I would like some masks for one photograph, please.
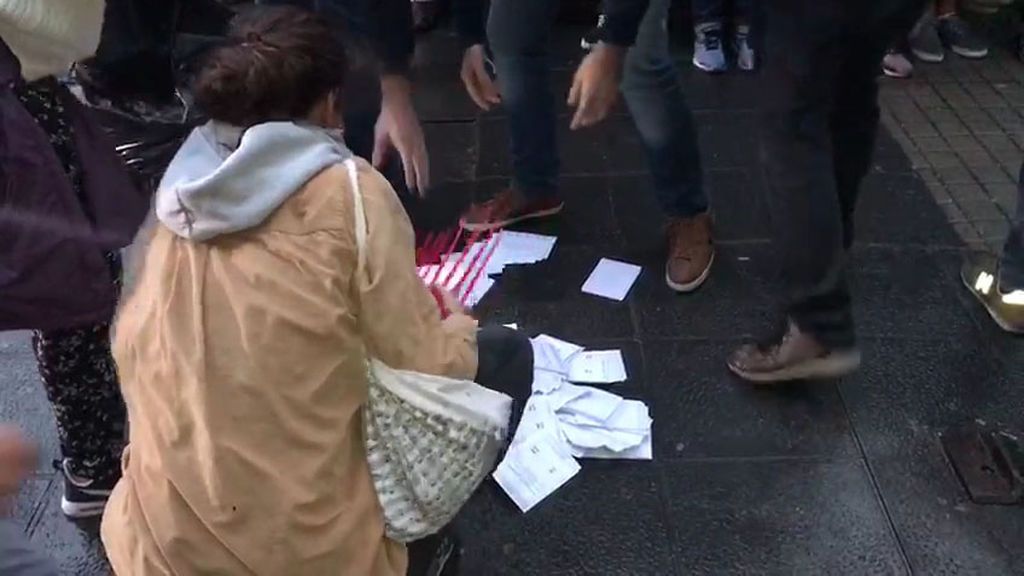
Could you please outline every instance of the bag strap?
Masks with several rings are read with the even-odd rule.
[[[353,199],[355,219],[355,232],[357,251],[357,275],[361,274],[365,267],[366,257],[366,249],[367,227],[365,211],[363,200],[358,178],[358,168],[355,160],[350,158],[344,162],[346,168],[348,172]]]

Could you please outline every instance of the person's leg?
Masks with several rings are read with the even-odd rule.
[[[1011,219],[1011,228],[1006,240],[1001,258],[989,253],[973,254],[968,257],[961,268],[961,278],[965,286],[982,304],[996,324],[1005,331],[1016,334],[1024,334],[1024,164],[1022,164],[1018,189],[1016,213]]]
[[[514,399],[513,424],[509,430],[513,430],[525,403],[532,393],[533,373],[533,351],[529,338],[519,331],[499,326],[486,326],[479,331],[477,337],[479,362],[475,381],[482,386],[505,394]]]
[[[1001,293],[1010,293],[1016,290],[1024,290],[1024,163],[1022,163],[1018,185],[1017,204],[1015,214],[1011,221],[1011,229],[1004,246],[1004,250],[1000,264],[999,287]]]
[[[106,499],[120,475],[120,459],[125,440],[126,412],[120,392],[116,369],[110,348],[110,325],[103,324],[77,329],[37,332],[32,336],[41,378],[56,418],[64,462],[62,468],[71,486],[66,488],[62,505],[65,514],[76,518],[101,514]]]
[[[960,56],[967,58],[982,58],[988,55],[988,44],[986,40],[974,32],[971,25],[960,17],[958,13],[957,0],[936,0],[936,12],[938,20],[937,27],[938,34],[942,42],[952,51]]]
[[[701,157],[692,113],[686,101],[680,77],[670,53],[667,25],[670,0],[652,0],[639,29],[636,43],[628,52],[621,89],[637,129],[643,141],[654,183],[657,198],[665,214],[673,218],[689,218],[708,211],[708,200],[704,191]]]
[[[70,478],[80,480],[83,489],[91,485],[107,494],[87,494],[96,497],[77,500],[70,494],[65,494],[64,511],[71,516],[86,516],[100,513],[106,496],[120,474],[120,458],[124,443],[126,415],[111,354],[109,325],[103,324],[79,329],[36,332],[33,336],[33,345],[42,381],[54,411],[64,460],[64,471]]]
[[[724,17],[724,8],[725,0],[692,0],[691,4],[693,20],[694,24],[698,26],[707,23],[714,23],[721,24]]]
[[[667,21],[671,2],[667,0],[653,0],[640,26],[636,42],[627,54],[622,90],[646,151],[658,201],[671,222],[666,280],[669,286],[678,291],[689,292],[700,286],[706,278],[713,259],[708,199],[704,191],[702,164],[693,117],[685,98],[680,77],[670,54]]]
[[[30,544],[23,531],[11,521],[0,519],[0,575],[7,576],[59,576],[60,572],[54,561],[37,550]]]
[[[495,65],[504,108],[507,113],[514,186],[529,198],[556,193],[559,167],[556,132],[557,114],[549,76],[549,41],[550,27],[557,13],[558,3],[551,0],[493,0],[488,20],[488,37]]]
[[[88,64],[89,76],[94,87],[113,92],[118,96],[133,96],[142,95],[166,98],[173,96],[174,86],[174,75],[172,57],[173,40],[181,4],[176,0],[107,0],[103,30],[100,43],[95,56]]]
[[[724,0],[693,0],[692,4],[695,34],[693,64],[699,69],[709,72],[720,72],[728,68],[723,45],[724,37],[723,19],[724,15]]]
[[[768,21],[762,127],[763,142],[775,247],[780,255],[780,273],[785,295],[783,312],[787,319],[785,334],[775,334],[770,342],[741,348],[729,359],[729,368],[747,380],[768,382],[836,373],[850,369],[859,357],[840,358],[842,364],[833,362],[832,349],[852,349],[854,342],[846,275],[842,208],[836,184],[830,121],[841,71],[835,63],[843,60],[845,33],[849,24],[842,0],[824,0],[814,3],[797,0],[774,2]]]
[[[463,218],[463,225],[470,230],[492,229],[528,219],[553,215],[561,211],[562,204],[558,197],[559,162],[557,144],[557,113],[549,76],[549,44],[550,28],[558,12],[559,2],[552,0],[492,0],[487,25],[487,35],[502,99],[502,105],[507,114],[512,170],[512,187],[488,202],[474,205]]]

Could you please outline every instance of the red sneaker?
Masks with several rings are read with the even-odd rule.
[[[530,200],[514,189],[509,188],[504,190],[488,201],[471,205],[462,218],[460,222],[463,228],[469,231],[485,231],[498,229],[524,221],[553,216],[561,212],[564,207],[564,203],[559,197],[553,197],[534,200]]]

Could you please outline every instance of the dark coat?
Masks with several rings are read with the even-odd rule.
[[[68,329],[108,321],[113,317],[117,295],[104,253],[130,245],[149,208],[149,200],[130,177],[113,144],[88,112],[65,88],[60,91],[74,135],[83,174],[84,202],[79,199],[45,133],[11,90],[22,81],[20,63],[7,46],[0,40],[0,330],[25,329]]]

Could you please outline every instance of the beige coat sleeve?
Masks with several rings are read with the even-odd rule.
[[[404,209],[390,185],[378,173],[362,168],[359,173],[368,229],[365,273],[358,279],[361,323],[370,353],[393,368],[464,379],[475,379],[478,360],[476,340],[477,322],[469,316],[453,315],[443,320],[435,300],[416,273],[414,231]]]

